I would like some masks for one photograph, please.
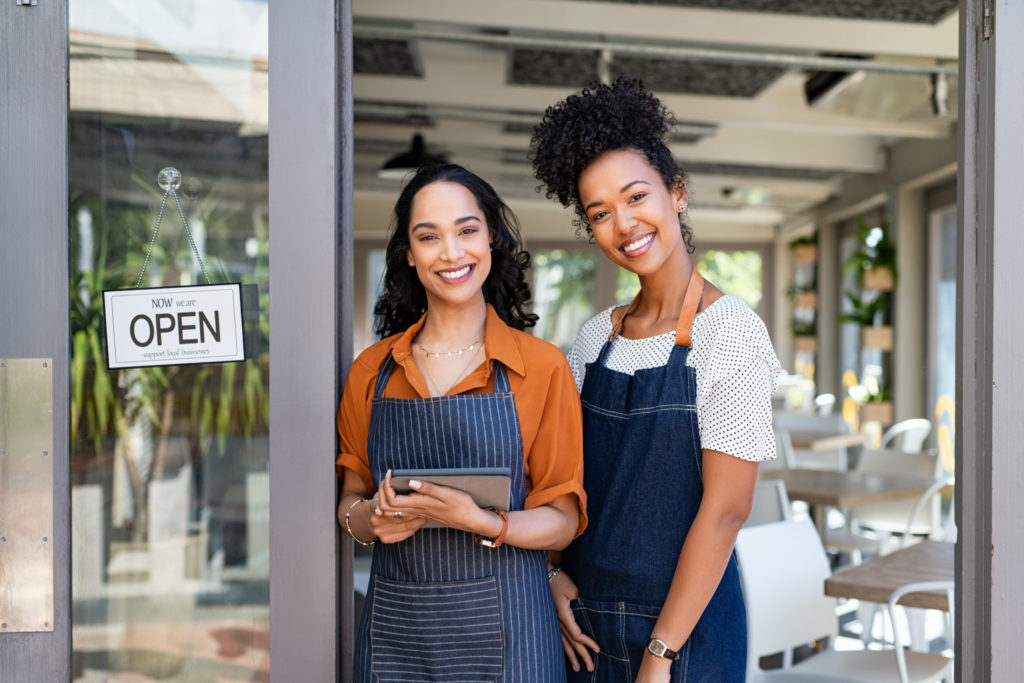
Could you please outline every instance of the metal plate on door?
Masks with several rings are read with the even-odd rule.
[[[22,359],[0,358],[0,633],[53,631],[53,589],[54,583],[53,534],[53,446],[52,359]]]

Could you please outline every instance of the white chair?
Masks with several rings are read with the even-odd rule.
[[[793,444],[812,441],[816,439],[849,433],[849,427],[840,414],[823,415],[810,413],[777,412],[774,417],[773,424],[777,437],[777,441],[786,456],[787,466],[791,468],[836,469],[843,470],[847,468],[847,452],[845,446],[828,451],[813,451],[808,449],[794,448]]]
[[[787,668],[775,671],[761,670],[759,663],[761,657],[829,637],[833,643],[838,626],[834,600],[823,595],[824,580],[830,576],[829,562],[811,521],[800,519],[748,527],[739,530],[736,549],[747,612],[748,636],[748,681],[795,681],[794,673],[809,676],[804,680],[894,683],[927,683],[951,677],[951,660],[943,655],[910,651],[903,654],[908,676],[901,680],[896,653],[890,650],[840,651],[825,649]],[[903,647],[897,637],[897,648]]]
[[[892,625],[896,644],[895,649],[900,683],[909,683],[910,679],[905,653],[900,643],[898,632],[899,628],[896,613],[896,607],[903,596],[912,592],[942,590],[946,591],[948,610],[946,614],[947,622],[947,637],[952,643],[952,625],[954,621],[954,599],[955,581],[924,581],[905,584],[891,594],[887,605],[890,621]],[[913,632],[913,622],[908,611],[909,629]]]
[[[895,449],[898,441],[898,450],[909,453],[918,453],[922,451],[923,445],[932,428],[931,422],[925,418],[914,418],[895,423],[882,434],[880,445],[881,449]]]
[[[904,452],[892,450],[864,450],[860,455],[856,469],[861,472],[894,475],[916,476],[938,480],[943,472],[941,460],[933,451],[919,452]],[[850,509],[850,517],[859,527],[890,533],[903,532],[916,499],[903,499],[862,505]],[[916,516],[912,534],[933,534],[939,526],[939,507],[940,499],[932,497],[931,514],[925,519]]]
[[[945,477],[937,481],[917,499],[909,515],[900,543],[900,547],[906,547],[917,541],[914,531],[919,525],[920,515],[925,511],[929,504],[937,501],[941,503],[941,494],[955,483],[953,477]],[[915,649],[925,649],[927,642],[925,634],[925,610],[917,608],[907,608],[906,613],[909,634],[910,646]],[[937,532],[930,535],[931,539],[955,542],[957,533],[951,500],[949,513],[944,516],[944,520]],[[859,610],[864,629],[865,643],[870,639],[878,608],[868,610]],[[952,619],[951,614],[946,623],[945,632],[946,640],[952,643]],[[892,610],[890,610],[890,623],[893,629],[897,629],[897,624],[892,618]],[[949,605],[951,612],[953,603],[950,595]],[[904,589],[903,594],[914,591]],[[928,587],[919,590],[933,590]]]
[[[791,518],[792,514],[791,504],[783,481],[768,479],[757,481],[750,514],[743,526],[751,526],[787,520]]]
[[[897,547],[891,543],[891,534],[906,532],[908,518],[915,506],[917,499],[907,499],[869,503],[853,507],[846,511],[848,522],[846,526],[838,529],[829,529],[826,535],[826,544],[831,550],[852,553],[858,559],[861,554],[879,554]],[[915,476],[937,480],[942,470],[941,461],[933,452],[906,453],[894,450],[865,450],[860,455],[856,468],[858,472],[892,475]],[[940,500],[936,497],[930,497],[930,513],[926,519],[915,513],[911,533],[932,536],[940,527]]]

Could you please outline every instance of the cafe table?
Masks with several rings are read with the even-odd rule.
[[[806,439],[799,436],[791,437],[793,448],[810,450],[817,452],[828,451],[856,446],[862,446],[867,444],[867,435],[859,433],[850,433],[848,434],[839,434],[811,439]]]
[[[825,594],[832,597],[850,598],[868,602],[887,603],[891,594],[898,588],[907,584],[926,581],[954,581],[954,543],[938,541],[924,541],[886,555],[882,555],[838,571],[825,581]],[[946,591],[910,592],[899,601],[902,606],[948,611]]]
[[[799,468],[765,471],[761,477],[768,479],[783,479],[789,498],[804,501],[813,507],[815,523],[821,537],[824,541],[826,531],[827,507],[849,507],[862,504],[918,497],[927,491],[934,482],[933,478],[902,475],[893,475],[844,470],[823,470]]]

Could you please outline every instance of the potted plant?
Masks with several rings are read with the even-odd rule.
[[[816,352],[817,347],[816,326],[814,322],[800,319],[794,319],[791,324],[791,329],[794,336],[794,347],[797,352],[807,352],[812,353]]]
[[[810,283],[805,283],[795,287],[793,299],[795,308],[817,309],[817,296],[815,283]]]
[[[808,235],[802,236],[790,241],[789,245],[793,252],[794,256],[794,260],[798,263],[813,263],[817,260],[816,235]]]
[[[852,309],[838,317],[839,322],[855,323],[862,326],[861,337],[861,344],[863,348],[879,349],[885,351],[891,350],[893,346],[893,327],[887,323],[889,293],[881,293],[871,298],[861,298],[853,291],[845,291],[845,295]]]
[[[878,422],[885,426],[892,423],[893,412],[891,398],[891,387],[887,384],[879,388],[875,386],[875,392],[869,388],[866,399],[860,406],[860,419],[862,423],[871,422]]]
[[[872,227],[862,219],[858,221],[858,240],[860,247],[846,262],[845,267],[857,273],[861,284],[864,289],[892,291],[896,280],[896,255],[895,244],[892,242],[888,225],[884,222]]]

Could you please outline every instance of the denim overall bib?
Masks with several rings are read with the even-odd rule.
[[[403,542],[374,545],[370,581],[354,655],[354,682],[451,682],[564,683],[565,665],[558,624],[546,578],[547,552],[504,545],[492,549],[474,542],[470,533],[447,528],[422,528]],[[379,484],[389,468],[508,467],[512,473],[510,510],[522,510],[527,493],[520,425],[505,366],[495,362],[494,393],[410,399],[384,398],[384,389],[396,365],[390,354],[378,374],[372,406],[368,440],[368,457],[375,484]]]
[[[584,431],[584,487],[588,496],[588,528],[565,552],[562,565],[578,585],[580,598],[571,604],[580,629],[599,644],[601,651],[595,659],[595,671],[568,672],[569,682],[633,682],[673,577],[684,540],[697,513],[703,491],[701,468],[702,455],[696,408],[696,373],[686,362],[690,341],[690,328],[702,294],[704,281],[694,268],[678,323],[675,345],[665,366],[636,371],[633,376],[605,368],[604,362],[618,329],[613,331],[596,361],[588,365],[581,394]],[[673,682],[743,683],[746,666],[746,626],[744,606],[736,561],[732,556],[718,588],[671,668]]]

